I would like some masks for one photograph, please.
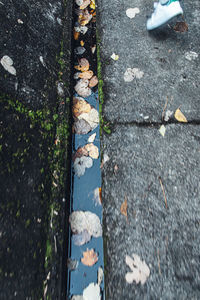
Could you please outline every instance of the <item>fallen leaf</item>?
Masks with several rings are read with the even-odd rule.
[[[100,266],[98,269],[98,285],[100,286],[103,279],[104,273],[103,274],[103,270]]]
[[[88,143],[93,143],[96,137],[96,133],[92,134],[88,139]]]
[[[174,31],[179,32],[184,32],[188,31],[188,24],[186,22],[182,21],[181,22],[177,22],[175,26],[174,27]]]
[[[123,215],[127,218],[128,218],[127,211],[127,197],[125,197],[125,200],[122,204],[120,210]]]
[[[77,157],[74,162],[74,171],[76,176],[80,177],[84,175],[85,173],[86,168],[91,168],[93,166],[93,162],[92,158],[84,156],[81,157]]]
[[[89,250],[88,248],[87,251],[83,252],[83,258],[81,258],[81,261],[84,265],[92,267],[90,266],[92,266],[98,261],[98,257],[97,253],[94,252],[94,249]]]
[[[83,0],[83,2],[80,7],[80,9],[84,9],[90,4],[90,0]]]
[[[166,132],[166,127],[163,125],[162,124],[159,130],[160,134],[164,137]]]
[[[90,79],[89,84],[90,89],[91,88],[97,85],[98,84],[98,80],[97,76],[94,76]]]
[[[83,97],[87,97],[91,95],[91,90],[88,86],[89,82],[87,79],[80,79],[77,83],[74,88],[75,90],[78,94],[79,95]]]
[[[92,16],[87,9],[87,8],[83,10],[82,10],[79,15],[78,21],[81,26],[84,26],[88,24],[92,18]]]
[[[87,288],[86,287],[83,291],[83,299],[86,300],[101,300],[100,289],[99,285],[94,283],[90,283]]]
[[[79,62],[78,66],[75,66],[74,68],[82,72],[90,70],[89,69],[89,61],[85,58],[81,58],[79,61]]]
[[[164,121],[167,121],[165,122],[169,121],[169,120],[173,113],[173,111],[167,110],[165,114]]]
[[[91,0],[90,7],[90,8],[95,10],[95,0]]]
[[[132,254],[133,260],[130,256],[126,255],[126,260],[125,258],[126,263],[130,268],[132,272],[128,272],[125,277],[126,281],[131,284],[134,280],[135,281],[137,285],[140,281],[143,286],[150,274],[150,270],[145,261],[141,261],[140,257],[138,255],[134,254]]]
[[[86,134],[92,130],[92,128],[89,123],[85,120],[83,119],[79,119],[81,120],[76,120],[74,123],[73,127],[76,133],[79,134]]]
[[[74,36],[74,40],[78,40],[80,35],[80,32],[78,32],[74,30],[73,34]]]
[[[91,50],[92,54],[94,54],[96,50],[96,46],[95,44],[92,48],[91,46]]]
[[[81,246],[88,243],[90,241],[91,237],[91,236],[88,232],[87,230],[83,230],[80,234],[73,234],[72,236],[72,240],[76,246]]]
[[[70,258],[68,258],[67,261],[67,268],[71,271],[72,271],[76,269],[77,269],[78,265],[78,261],[76,260],[74,260]]]
[[[181,112],[179,108],[178,108],[175,113],[174,116],[177,121],[187,123],[188,122],[186,118],[182,112]]]
[[[13,66],[13,60],[8,56],[6,55],[2,57],[0,63],[1,61],[1,64],[5,70],[9,72],[11,74],[16,76],[16,70]]]
[[[99,155],[99,151],[97,146],[96,146],[92,143],[85,145],[83,148],[88,151],[88,155],[92,158],[94,159],[98,159]]]
[[[79,46],[80,47],[76,47],[74,50],[74,53],[77,55],[81,55],[87,50],[83,47]]]
[[[93,108],[92,108],[90,112],[88,113],[83,113],[77,117],[79,118],[77,119],[84,119],[90,126],[92,130],[96,128],[99,124],[99,114],[97,110]]]
[[[77,118],[80,114],[85,113],[89,113],[91,110],[91,105],[86,101],[82,98],[80,97],[74,97],[73,100],[73,106],[72,108],[73,116]]]
[[[195,60],[198,56],[198,54],[197,53],[193,51],[190,51],[185,53],[185,58],[190,61]]]
[[[119,56],[114,53],[111,55],[111,58],[116,61],[119,59]]]
[[[88,27],[86,26],[77,26],[73,28],[75,29],[75,31],[80,33],[84,35],[85,35],[88,30]]]
[[[141,79],[143,77],[144,73],[143,71],[139,71],[141,70],[137,68],[130,69],[132,68],[128,68],[124,74],[124,81],[129,82],[133,81],[134,78]]]
[[[93,71],[89,70],[87,71],[85,71],[79,74],[79,78],[86,79],[91,79],[93,75]]]
[[[94,191],[94,193],[92,194],[94,194],[93,198],[95,205],[102,205],[102,201],[101,188],[97,187]]]
[[[139,8],[135,7],[137,8],[130,8],[126,10],[126,13],[127,17],[131,18],[131,19],[135,17],[136,15],[136,14],[140,13],[140,12]]]
[[[87,230],[87,231],[91,236],[98,237],[102,236],[102,229],[99,217],[95,214],[89,211],[75,211],[70,214],[69,220],[71,227],[72,232],[76,234],[80,234],[81,233],[85,230]]]
[[[83,147],[79,147],[76,152],[73,159],[75,162],[75,160],[78,156],[79,158],[83,156],[88,156],[88,152],[84,147],[83,145]]]
[[[81,47],[82,46],[83,47],[85,43],[84,42],[82,39],[80,42]]]

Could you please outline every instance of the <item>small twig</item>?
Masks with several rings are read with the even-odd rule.
[[[167,201],[165,193],[163,184],[161,179],[159,176],[159,179],[162,190],[165,202],[166,210],[168,208]]]
[[[166,100],[164,108],[162,114],[162,120],[163,120],[165,115],[165,111],[167,107],[168,103],[168,98],[167,96],[167,100]]]
[[[160,262],[159,249],[157,249],[157,254],[158,262],[158,266],[160,277],[162,274],[161,273]]]

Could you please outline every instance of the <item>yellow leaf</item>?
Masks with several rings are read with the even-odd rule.
[[[88,266],[92,266],[98,261],[98,257],[96,253],[95,254],[94,249],[89,250],[88,248],[87,251],[83,252],[83,258],[81,258],[81,262],[85,265]]]
[[[179,108],[178,108],[175,113],[174,116],[177,121],[187,123],[188,122],[186,118],[180,110]]]
[[[84,41],[82,40],[81,39],[80,44],[83,48],[84,44]]]
[[[91,0],[90,4],[90,8],[93,9],[95,9],[95,0]]]
[[[159,130],[160,134],[164,137],[165,136],[166,128],[164,125],[162,125]]]

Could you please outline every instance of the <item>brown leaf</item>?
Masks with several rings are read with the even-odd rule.
[[[98,84],[98,80],[97,76],[94,76],[90,79],[89,83],[89,87],[93,87],[97,85]]]
[[[96,146],[92,143],[86,145],[85,144],[84,149],[88,151],[88,155],[92,158],[94,159],[98,159],[99,155],[99,151],[97,146]]]
[[[127,197],[125,197],[125,200],[122,204],[120,210],[123,215],[127,218],[128,218],[127,211]]]
[[[93,75],[93,71],[89,70],[87,71],[85,71],[79,74],[79,78],[86,79],[91,79]]]
[[[80,79],[77,83],[74,88],[75,90],[78,94],[79,95],[83,97],[87,97],[91,95],[91,90],[88,86],[89,82],[87,79]]]
[[[184,32],[188,31],[188,24],[186,22],[182,21],[181,22],[177,22],[175,26],[174,27],[174,31],[179,32]]]
[[[91,107],[89,103],[82,98],[80,97],[76,98],[75,96],[73,99],[73,109],[72,107],[73,116],[77,118],[80,114],[85,113],[89,113],[91,111]]]
[[[87,59],[85,58],[81,58],[79,61],[79,65],[74,67],[76,69],[81,71],[82,72],[90,70],[89,69],[89,63]]]
[[[88,9],[84,9],[84,11],[83,9],[79,15],[78,21],[81,26],[84,26],[88,24],[92,18],[92,16],[89,12]]]
[[[74,39],[77,40],[78,40],[80,33],[81,32],[76,32],[74,29],[73,36],[74,34]]]
[[[186,118],[180,110],[179,108],[178,108],[175,113],[174,115],[175,119],[179,121],[180,122],[187,123],[188,122]]]
[[[89,250],[88,248],[87,251],[83,252],[83,258],[81,258],[81,262],[85,265],[88,266],[93,266],[98,260],[97,252],[96,254],[94,251],[94,249]]]

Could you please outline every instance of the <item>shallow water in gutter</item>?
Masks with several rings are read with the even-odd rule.
[[[75,173],[73,164],[72,162],[71,179],[71,213],[77,211],[89,211],[97,215],[102,223],[102,217],[103,211],[101,203],[97,203],[95,200],[95,190],[101,190],[101,170],[100,166],[101,162],[100,149],[100,125],[86,134],[78,134],[74,133],[72,138],[73,150],[73,154],[75,154],[78,148],[82,147],[89,143],[88,139],[92,134],[97,133],[93,144],[98,147],[99,155],[97,159],[93,159],[93,164],[91,168],[86,168],[84,175],[79,177]],[[68,262],[68,284],[67,299],[71,299],[73,295],[82,295],[84,289],[88,287],[92,283],[97,284],[98,276],[98,269],[101,267],[104,271],[103,237],[92,237],[89,242],[81,246],[76,246],[72,238],[72,233],[70,229],[70,234],[71,238],[69,242],[69,250],[68,257],[71,262],[77,262],[76,269],[71,270]],[[96,43],[96,24],[95,21],[88,23],[88,31],[85,35],[81,34],[78,40],[74,40],[74,49],[80,46],[80,41],[83,40],[86,51],[81,55],[74,54],[74,61],[76,65],[79,59],[86,58],[90,64],[89,70],[92,70],[96,76],[97,74],[97,61],[96,52],[92,53],[91,49]],[[93,249],[98,255],[98,260],[92,267],[84,265],[81,261],[83,254],[88,249]],[[98,91],[97,86],[92,88],[92,92],[90,96],[83,99],[99,112],[99,106]],[[101,300],[105,299],[104,290],[104,278],[100,284],[101,296]],[[74,97],[83,97],[79,95],[74,91]],[[78,81],[74,80],[74,86]],[[77,5],[73,10],[77,10]],[[77,18],[76,13],[74,18]],[[75,20],[75,27],[77,24]]]

